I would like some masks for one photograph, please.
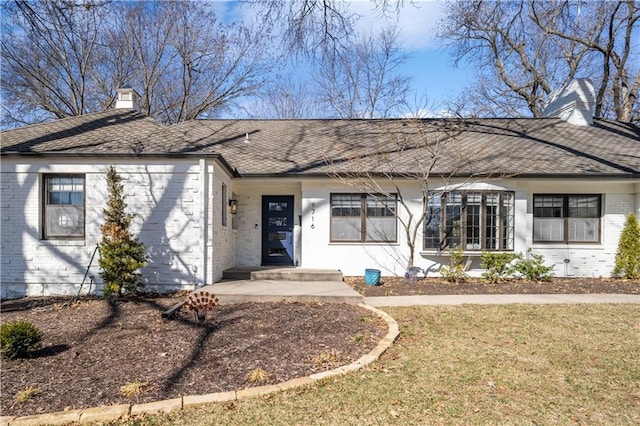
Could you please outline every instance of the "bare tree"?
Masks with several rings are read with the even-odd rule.
[[[318,117],[322,115],[318,103],[308,82],[304,81],[296,81],[291,74],[284,76],[277,75],[272,81],[266,83],[261,93],[253,103],[248,108],[249,115],[254,118],[289,119]]]
[[[181,1],[169,2],[94,2],[67,0],[33,3],[16,1],[2,6],[10,19],[3,23],[2,48],[6,65],[2,69],[2,95],[9,103],[4,103],[6,121],[14,120],[33,121],[83,114],[104,109],[113,103],[117,86],[130,85],[143,95],[141,110],[166,124],[201,117],[215,116],[241,98],[255,93],[263,81],[270,62],[265,45],[272,40],[258,28],[251,30],[243,26],[219,24],[211,7],[205,3]]]
[[[640,19],[640,6],[633,1],[587,3],[557,2],[535,2],[531,4],[531,18],[545,33],[571,43],[575,43],[587,49],[595,56],[600,57],[600,61],[595,61],[599,81],[596,99],[596,116],[604,116],[606,108],[604,104],[608,98],[612,100],[614,114],[617,120],[624,122],[640,119],[634,112],[637,105],[640,88],[640,66],[637,59],[640,55],[640,48],[637,41],[637,32],[635,43],[633,30]]]
[[[348,3],[337,0],[306,0],[292,1],[270,0],[242,0],[242,2],[259,8],[265,24],[272,26],[281,32],[282,45],[285,51],[297,53],[314,57],[327,55],[332,56],[334,51],[347,45],[353,33],[353,29],[357,16],[349,10]]]
[[[137,57],[137,81],[141,81],[145,98],[142,107],[149,114],[166,123],[174,123],[201,117],[214,116],[241,97],[254,94],[263,82],[268,66],[266,51],[269,38],[258,31],[254,32],[244,27],[219,23],[212,10],[197,2],[163,2],[159,3],[140,3],[125,9],[125,33],[120,36],[131,43],[127,46]]]
[[[319,97],[338,118],[362,118],[389,117],[399,112],[406,104],[410,78],[400,74],[400,68],[407,58],[398,45],[398,32],[394,26],[382,30],[378,35],[369,34],[360,38],[352,45],[338,52],[336,56],[321,64],[317,73],[316,83],[319,89]]]
[[[378,137],[372,135],[365,151],[355,149],[349,144],[334,147],[333,151],[324,160],[336,170],[329,174],[334,180],[369,196],[399,222],[408,251],[407,258],[396,258],[395,262],[406,266],[407,270],[414,265],[416,250],[420,243],[419,239],[426,221],[430,216],[428,212],[430,205],[426,202],[433,194],[432,182],[437,182],[437,186],[446,186],[454,177],[471,175],[468,162],[484,148],[478,147],[462,151],[456,142],[456,138],[462,130],[457,121],[445,119],[439,120],[408,119],[376,122],[382,127],[376,133]],[[408,183],[420,186],[418,199],[408,193]],[[366,232],[377,233],[384,239],[385,228]],[[416,209],[416,201],[420,204],[421,208]],[[466,177],[460,182],[470,179]]]
[[[580,63],[580,58],[586,53],[586,49],[570,45],[561,45],[553,38],[541,31],[528,19],[526,2],[498,2],[468,1],[447,3],[446,18],[440,33],[455,50],[455,65],[465,59],[477,68],[477,84],[467,92],[473,96],[482,100],[478,103],[495,115],[519,116],[518,111],[527,110],[535,117],[541,117],[545,98],[552,90],[573,78]]]
[[[474,115],[515,116],[527,111],[535,117],[542,117],[542,107],[549,94],[576,76],[586,75],[599,80],[597,116],[604,116],[607,93],[611,87],[616,120],[628,121],[637,99],[640,75],[634,80],[638,67],[627,60],[640,53],[631,41],[632,31],[638,19],[638,7],[632,2],[552,2],[514,1],[504,2],[467,1],[448,3],[444,22],[439,35],[455,48],[455,64],[465,61],[477,68],[477,83],[467,91],[466,112]]]
[[[41,121],[47,117],[54,118],[83,114],[101,107],[102,101],[96,79],[95,71],[105,64],[99,64],[100,36],[109,7],[99,2],[16,2],[3,2],[2,53],[3,60],[2,75],[2,92],[5,123],[23,124],[32,120]]]
[[[521,128],[511,130],[494,120],[426,119],[413,118],[390,120],[367,120],[367,124],[355,123],[361,130],[360,137],[352,135],[325,152],[325,161],[329,168],[329,176],[343,187],[353,188],[355,192],[366,195],[361,204],[349,202],[349,193],[335,205],[338,220],[347,219],[334,228],[350,241],[357,240],[358,232],[363,241],[372,241],[387,248],[387,253],[394,263],[408,269],[414,266],[416,251],[422,247],[435,253],[458,248],[465,250],[512,250],[515,245],[513,223],[508,217],[513,213],[515,199],[513,193],[490,187],[492,181],[500,185],[501,180],[538,170],[542,161],[524,152],[514,151],[509,143],[504,143],[504,131],[518,136]],[[393,247],[396,242],[406,245],[407,251],[397,250]],[[363,216],[361,212],[364,207],[371,210],[372,221],[368,210]],[[396,228],[401,237],[396,239]]]
[[[348,3],[342,0],[303,0],[293,1],[271,0],[240,0],[241,3],[253,6],[257,6],[266,22],[281,27],[283,34],[283,42],[286,49],[314,56],[319,52],[325,54],[337,48],[344,47],[353,34],[354,25],[360,16],[350,10]],[[383,16],[396,14],[407,5],[416,6],[417,0],[369,0],[373,9]]]

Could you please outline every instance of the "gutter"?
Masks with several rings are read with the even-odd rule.
[[[429,180],[442,178],[453,179],[473,179],[477,180],[488,179],[534,179],[538,180],[557,179],[564,179],[599,180],[640,179],[640,171],[635,173],[605,174],[540,174],[488,175],[478,175],[474,176],[458,174],[452,175],[447,175],[433,174],[428,178]],[[405,174],[395,174],[391,175],[382,173],[356,174],[351,174],[343,175],[339,173],[237,173],[233,176],[247,179],[284,178],[295,178],[334,179],[337,177],[342,179],[371,177],[374,178],[392,178],[410,180],[423,180],[421,176],[412,176]]]
[[[108,158],[131,159],[141,158],[160,159],[172,159],[189,160],[193,159],[198,160],[202,159],[217,160],[226,170],[231,177],[240,177],[240,175],[226,160],[220,153],[143,153],[139,154],[133,153],[83,153],[51,152],[44,153],[36,152],[0,152],[0,157],[7,158],[21,158],[25,157],[42,158],[70,158],[74,159],[81,158]]]

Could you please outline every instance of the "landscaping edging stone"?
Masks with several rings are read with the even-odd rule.
[[[89,424],[87,423],[115,421],[143,414],[151,415],[179,410],[183,408],[200,406],[212,403],[239,400],[282,391],[312,384],[317,381],[324,380],[353,372],[375,361],[392,345],[399,335],[399,328],[397,322],[385,312],[365,304],[361,303],[359,307],[372,311],[387,323],[388,331],[386,335],[372,351],[350,364],[339,367],[335,369],[289,380],[278,384],[252,387],[234,391],[221,392],[203,395],[192,395],[141,404],[123,404],[72,410],[17,417],[13,416],[0,416],[0,426],[16,426],[61,425],[70,423]]]

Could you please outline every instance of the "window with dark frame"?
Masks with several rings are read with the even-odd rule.
[[[85,234],[85,175],[60,175],[43,175],[43,239],[83,238]]]
[[[509,191],[452,191],[446,192],[430,191],[426,200],[424,226],[424,250],[434,250],[461,249],[471,251],[509,251],[514,249],[514,193]]]
[[[227,196],[227,188],[226,184],[222,183],[221,192],[221,202],[222,220],[221,222],[222,226],[227,226],[227,203],[228,205]]]
[[[391,196],[370,194],[331,194],[331,242],[397,242],[397,199],[395,195]]]
[[[585,195],[563,194],[533,194],[533,242],[562,243],[596,243],[600,242],[601,201],[602,197],[598,194]]]

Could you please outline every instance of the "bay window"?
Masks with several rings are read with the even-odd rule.
[[[506,191],[456,191],[442,192],[430,191],[427,198],[424,228],[424,250],[432,250],[462,249],[467,251],[482,250],[513,250],[514,240],[514,193]]]

